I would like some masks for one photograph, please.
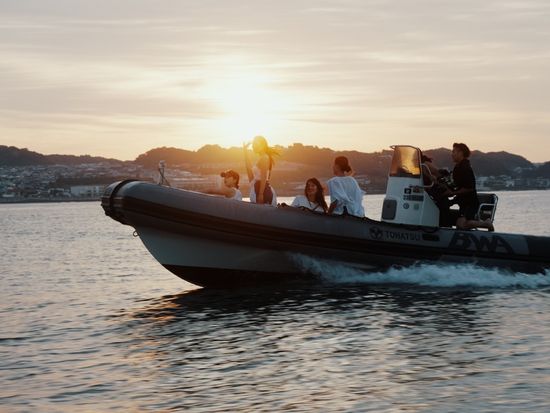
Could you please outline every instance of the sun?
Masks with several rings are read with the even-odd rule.
[[[213,131],[216,135],[216,140],[222,142],[226,146],[239,146],[244,141],[249,140],[256,135],[270,135],[279,129],[285,117],[285,113],[290,109],[291,100],[275,89],[276,81],[268,76],[248,71],[246,72],[226,73],[223,77],[209,82],[204,94],[220,111],[221,115],[212,122]]]

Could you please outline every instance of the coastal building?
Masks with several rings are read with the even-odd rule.
[[[70,194],[74,197],[81,197],[100,198],[105,188],[105,185],[76,185],[70,187]]]

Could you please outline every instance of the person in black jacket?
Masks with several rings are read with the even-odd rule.
[[[456,221],[456,227],[463,230],[477,228],[485,228],[490,231],[494,231],[494,225],[489,221],[484,221],[476,220],[476,216],[479,206],[479,201],[477,196],[475,175],[469,161],[470,149],[463,143],[454,143],[451,155],[455,166],[452,172],[452,178],[455,189],[450,189],[444,194],[449,197],[455,196],[455,201],[459,206],[459,216]]]

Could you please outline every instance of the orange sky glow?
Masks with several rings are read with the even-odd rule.
[[[550,38],[550,3],[542,0],[510,1],[394,1],[366,0],[201,1],[120,0],[116,2],[72,0],[30,0],[23,2],[3,2],[0,8],[0,144],[24,147],[43,153],[91,154],[130,160],[159,145],[196,150],[207,143],[234,147],[260,133],[272,143],[285,146],[295,142],[343,150],[378,151],[392,144],[410,144],[426,149],[451,146],[456,140],[468,143],[470,147],[484,152],[506,150],[536,162],[550,160],[550,54],[547,43]]]

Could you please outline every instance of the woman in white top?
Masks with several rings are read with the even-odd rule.
[[[266,139],[262,136],[257,136],[253,139],[252,148],[255,153],[259,155],[259,159],[253,167],[251,163],[248,152],[249,143],[244,144],[243,147],[247,172],[250,184],[250,201],[254,203],[263,204],[269,204],[273,206],[277,206],[277,199],[276,194],[269,182],[271,175],[272,168],[274,163],[273,157],[278,154],[275,150],[269,147]]]
[[[223,185],[217,189],[209,190],[208,193],[213,194],[222,195],[229,199],[242,200],[242,195],[239,189],[239,181],[240,177],[238,173],[231,169],[221,173],[220,175],[223,179]]]
[[[347,158],[343,156],[335,157],[333,168],[334,177],[328,180],[327,184],[330,195],[330,199],[331,203],[329,207],[328,213],[341,215],[345,213],[360,217],[364,217],[365,213],[364,209],[362,205],[363,193],[355,179],[351,175],[352,169]]]
[[[316,212],[322,212],[326,213],[328,209],[326,202],[324,198],[324,193],[323,188],[320,182],[315,178],[311,178],[306,181],[306,184],[304,190],[304,195],[298,195],[292,202],[291,206],[296,207],[303,207]]]

